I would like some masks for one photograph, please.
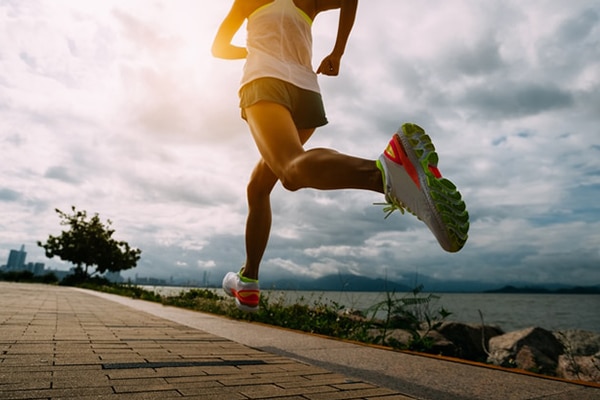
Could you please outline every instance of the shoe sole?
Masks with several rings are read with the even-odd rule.
[[[259,305],[254,306],[250,306],[242,303],[240,298],[242,297],[237,290],[233,288],[226,285],[226,281],[228,274],[227,274],[222,283],[222,289],[224,290],[225,294],[234,299],[236,306],[240,311],[254,313],[259,311]],[[257,295],[260,296],[260,292],[258,292]]]
[[[258,306],[254,307],[247,306],[239,302],[240,301],[236,298],[235,300],[236,306],[240,311],[250,313],[255,313],[259,311],[259,307]]]
[[[252,306],[246,305],[241,302],[239,293],[233,290],[231,294],[233,298],[234,297],[236,305],[237,308],[241,311],[245,312],[254,313],[259,311],[259,306]]]
[[[436,237],[442,248],[449,252],[456,252],[462,249],[468,238],[469,222],[469,215],[461,195],[456,186],[449,180],[443,177],[436,177],[429,166],[437,167],[439,159],[431,139],[422,128],[415,124],[408,123],[401,126],[401,132],[394,134],[403,150],[415,168],[419,178],[421,190],[425,197],[430,209],[434,211],[432,217],[433,226],[428,226]],[[407,210],[419,218],[413,210]]]
[[[229,288],[223,287],[224,290],[227,295],[233,298],[237,308],[241,311],[245,312],[254,313],[258,312],[259,310],[259,306],[254,307],[243,304],[240,300],[236,291],[234,290]]]

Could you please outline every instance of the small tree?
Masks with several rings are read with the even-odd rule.
[[[44,248],[46,256],[50,258],[57,256],[61,259],[75,264],[75,275],[83,281],[92,275],[109,271],[114,272],[134,268],[140,258],[141,250],[130,247],[126,241],[117,241],[111,237],[115,231],[109,227],[113,224],[109,219],[104,225],[97,214],[88,219],[86,211],[79,211],[72,205],[73,214],[70,215],[55,208],[61,219],[60,225],[69,226],[70,229],[63,231],[57,236],[50,235],[45,243],[38,241],[38,246]],[[97,269],[90,275],[87,270],[93,265]]]

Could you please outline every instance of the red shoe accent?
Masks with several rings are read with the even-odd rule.
[[[411,162],[406,153],[397,135],[394,135],[384,153],[391,160],[403,166],[406,171],[413,181],[420,190],[420,184],[418,174],[414,166]]]
[[[435,166],[429,165],[428,167],[429,169],[437,179],[443,178],[442,177],[442,175],[438,168]]]
[[[233,288],[232,290],[233,295],[238,299],[240,303],[249,307],[257,307],[259,304],[260,295],[258,290],[243,290],[237,291]]]
[[[402,161],[399,154],[403,153],[402,148],[403,147],[398,148],[398,145],[394,140],[395,137],[393,137],[388,144],[384,152],[387,157],[394,162],[402,165]]]
[[[408,157],[401,142],[396,135],[394,135],[383,153],[392,161],[403,166],[419,190],[420,188],[420,181],[416,169]],[[427,167],[437,179],[441,179],[442,174],[436,166],[430,165]]]

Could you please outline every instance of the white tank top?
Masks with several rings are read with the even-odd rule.
[[[248,17],[247,28],[247,46],[248,53],[241,81],[241,86],[258,78],[271,77],[283,80],[304,89],[320,93],[317,76],[312,67],[312,36],[311,29],[312,21],[308,15],[294,5],[293,0],[274,0],[273,2],[259,8]]]

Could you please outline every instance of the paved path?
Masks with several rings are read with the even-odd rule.
[[[573,400],[600,399],[600,388],[586,386],[369,347],[268,327],[116,296],[70,288],[0,282],[0,399],[149,399],[263,399],[310,400],[360,399],[383,400],[418,399],[528,399]]]

